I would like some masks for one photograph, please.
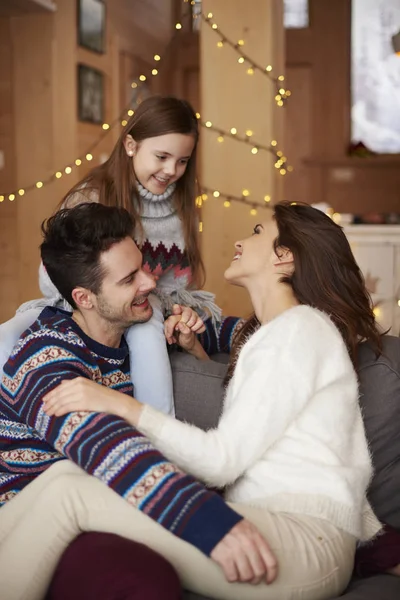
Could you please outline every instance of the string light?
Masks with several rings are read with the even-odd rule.
[[[291,94],[290,90],[286,90],[282,85],[282,83],[285,79],[284,75],[274,76],[272,73],[272,67],[270,64],[264,67],[256,63],[247,55],[241,50],[246,42],[242,39],[240,39],[236,42],[234,42],[227,37],[220,29],[216,22],[212,20],[214,15],[210,12],[206,15],[201,11],[201,17],[206,24],[211,27],[212,30],[216,32],[220,39],[217,45],[220,49],[225,45],[229,46],[239,55],[238,62],[241,64],[248,63],[247,74],[252,76],[256,70],[269,78],[276,85],[276,94],[275,99],[278,107],[282,107],[287,99]]]
[[[228,209],[233,201],[240,204],[244,204],[251,207],[250,213],[253,217],[256,214],[258,209],[266,209],[270,210],[271,195],[264,195],[264,201],[259,202],[252,200],[250,201],[248,196],[243,195],[243,192],[241,196],[237,196],[230,194],[225,193],[214,189],[201,186],[203,192],[200,197],[202,201],[206,201],[208,198],[208,194],[216,198],[224,199],[223,206]],[[197,198],[196,203],[199,206]],[[242,191],[248,191],[247,189]]]
[[[3,202],[7,197],[11,202],[15,199],[17,194],[21,196],[33,190],[40,189],[56,180],[60,179],[63,175],[63,173],[70,174],[72,171],[71,165],[78,167],[83,164],[83,159],[79,157],[74,160],[68,165],[58,170],[46,180],[38,181],[27,186],[24,189],[20,188],[18,192],[14,191],[10,193],[4,193],[0,194],[0,202]],[[125,117],[126,113],[130,117],[135,113],[131,108],[126,107],[122,113],[111,123],[105,123],[101,124],[102,130],[101,134],[98,138],[83,155],[85,159],[89,162],[93,160],[93,151],[101,142],[106,135],[117,125],[127,126],[128,121]],[[180,35],[179,31],[182,27],[181,23],[177,23],[173,34],[164,49],[164,57],[169,50],[173,48],[176,35]],[[147,79],[146,75],[141,74],[138,81],[132,81],[130,85],[132,89],[136,89],[142,85]],[[161,58],[161,54],[154,54],[153,58],[157,66]],[[149,72],[154,76],[158,75],[159,71],[153,66]]]
[[[281,175],[286,175],[287,172],[293,171],[293,167],[287,165],[287,159],[280,150],[276,151],[277,141],[272,139],[270,146],[263,145],[253,141],[251,138],[254,134],[252,130],[247,129],[244,136],[239,135],[236,127],[233,127],[229,130],[224,130],[214,126],[211,121],[202,121],[199,112],[197,114],[201,126],[218,133],[217,142],[222,143],[227,136],[237,141],[251,145],[251,154],[256,155],[260,150],[269,152],[273,154],[276,160],[275,167],[281,171],[279,171]]]

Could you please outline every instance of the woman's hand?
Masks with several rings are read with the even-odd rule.
[[[83,411],[105,413],[113,414],[124,419],[129,415],[129,422],[136,416],[138,422],[140,415],[142,405],[134,398],[121,393],[83,377],[77,377],[73,379],[62,381],[60,385],[55,388],[43,398],[44,406],[44,410],[47,415],[59,417],[71,412]]]
[[[202,320],[196,312],[191,308],[174,305],[172,315],[166,319],[164,326],[165,336],[169,344],[176,343],[189,353],[201,360],[208,360],[209,358],[195,335],[202,332],[206,329]]]

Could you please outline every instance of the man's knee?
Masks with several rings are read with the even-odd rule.
[[[112,534],[96,533],[87,533],[79,536],[66,550],[59,563],[48,593],[46,600],[86,600],[91,597],[100,600],[160,600],[180,600],[181,590],[178,577],[172,566],[161,556],[143,545]]]

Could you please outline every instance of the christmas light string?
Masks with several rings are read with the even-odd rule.
[[[82,165],[85,161],[89,162],[93,160],[93,152],[100,144],[112,129],[114,129],[119,123],[123,126],[127,125],[127,118],[131,117],[134,113],[130,102],[124,109],[117,118],[110,123],[102,123],[102,131],[98,138],[90,145],[86,152],[53,173],[48,177],[44,179],[40,179],[28,185],[9,192],[0,194],[0,203],[7,199],[12,202],[18,197],[22,197],[27,193],[36,189],[41,189],[45,186],[63,177],[72,173],[74,168]],[[252,134],[251,130],[246,130],[246,136],[241,136],[237,133],[237,129],[233,126],[229,132],[214,126],[208,121],[201,121],[199,113],[197,113],[201,126],[213,130],[219,134],[217,139],[220,143],[224,137],[229,137],[246,144],[251,144],[251,150],[252,154],[257,154],[260,149],[274,153],[275,159],[275,168],[279,169],[280,173],[283,175],[292,170],[292,167],[286,165],[286,158],[281,151],[275,151],[274,148],[278,143],[272,139],[270,147],[252,142],[251,138]],[[175,26],[175,31],[164,49],[163,56],[165,57],[170,49],[177,35],[182,29],[182,24],[178,22]],[[136,89],[144,84],[151,75],[140,74],[138,78],[131,82],[132,89]],[[158,75],[159,71],[158,67],[161,60],[161,54],[155,54],[153,58],[154,62],[150,72],[153,77]],[[243,201],[243,198],[239,199],[229,195],[229,199],[225,202],[236,201]],[[217,190],[210,190],[213,193]]]
[[[217,24],[213,19],[213,13],[209,12],[206,16],[205,12],[201,12],[201,19],[218,35],[220,39],[216,47],[223,48],[225,44],[229,46],[239,55],[238,62],[240,64],[246,64],[247,68],[247,75],[253,75],[257,70],[274,83],[276,90],[275,100],[277,104],[277,106],[282,107],[291,95],[291,91],[283,87],[285,78],[284,75],[274,76],[272,72],[273,70],[272,65],[269,64],[264,67],[260,65],[241,50],[246,42],[242,39],[240,39],[235,43],[222,32]]]

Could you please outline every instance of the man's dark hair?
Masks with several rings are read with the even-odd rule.
[[[41,227],[44,239],[40,247],[42,261],[51,280],[62,296],[76,309],[76,305],[72,297],[72,290],[78,286],[84,287],[97,295],[100,291],[104,275],[100,262],[101,253],[105,252],[114,244],[119,242],[128,237],[133,237],[134,229],[134,222],[127,209],[107,206],[97,203],[84,203],[73,208],[60,210],[54,216],[43,222]]]

